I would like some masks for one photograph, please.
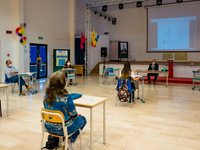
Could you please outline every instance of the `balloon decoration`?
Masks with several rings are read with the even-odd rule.
[[[28,39],[24,36],[23,35],[20,39],[20,43],[23,45],[27,44],[26,43],[26,39]]]
[[[18,29],[17,27],[15,31],[16,35],[17,35],[21,37],[25,35],[25,29],[22,27],[18,27]]]
[[[27,44],[26,43],[26,39],[28,39],[24,36],[25,34],[25,29],[22,27],[18,27],[18,29],[17,27],[15,31],[16,35],[18,35],[20,38],[20,43],[23,45]]]

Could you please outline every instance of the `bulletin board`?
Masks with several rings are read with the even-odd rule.
[[[70,50],[68,49],[54,49],[53,52],[53,60],[54,72],[62,69],[64,65],[67,60],[70,60]]]

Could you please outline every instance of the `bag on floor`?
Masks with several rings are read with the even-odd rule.
[[[46,149],[57,149],[59,146],[59,138],[58,137],[54,137],[50,135],[48,135],[48,141],[46,142],[46,146],[41,149],[42,150],[45,148]]]
[[[123,80],[120,81],[122,81],[121,84],[121,85],[118,90],[118,96],[120,101],[123,102],[129,101],[129,99],[130,93],[128,92],[127,81],[127,79],[123,85]]]

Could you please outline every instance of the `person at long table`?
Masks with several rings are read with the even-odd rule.
[[[148,70],[149,71],[158,71],[159,69],[159,65],[157,64],[155,59],[152,59],[152,63],[149,65]],[[152,83],[151,82],[151,78],[149,77],[153,76],[155,77],[154,80],[154,85],[155,83],[155,82],[158,76],[158,73],[148,73],[147,75],[149,83],[148,81],[148,84]]]

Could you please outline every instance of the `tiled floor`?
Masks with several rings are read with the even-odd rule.
[[[145,95],[143,100],[147,103],[143,103],[139,100],[136,100],[136,104],[131,109],[129,103],[118,103],[118,107],[115,107],[116,92],[115,89],[116,85],[108,85],[102,84],[102,78],[99,76],[79,77],[77,86],[71,86],[66,88],[70,93],[73,92],[94,96],[107,97],[109,98],[106,104],[107,136],[106,145],[103,144],[103,127],[102,104],[98,106],[94,109],[94,150],[200,150],[200,91],[196,90],[192,90],[192,85],[176,84],[170,84],[167,88],[163,83],[156,85],[149,85],[145,84],[144,89]],[[48,79],[42,79],[37,81],[37,88],[39,92],[35,95],[30,95],[25,89],[27,96],[18,96],[17,87],[15,90],[14,94],[9,96],[10,102],[10,116],[6,118],[6,107],[5,94],[0,90],[0,98],[2,101],[2,106],[3,116],[0,120],[0,150],[38,150],[40,145],[41,137],[40,112],[42,105],[45,89],[48,84]],[[82,133],[83,135],[83,150],[89,150],[90,145],[89,141],[90,137],[89,109],[77,107],[77,112],[86,117],[88,122]],[[75,150],[79,150],[79,137],[73,146]],[[135,94],[137,98],[137,90]]]

